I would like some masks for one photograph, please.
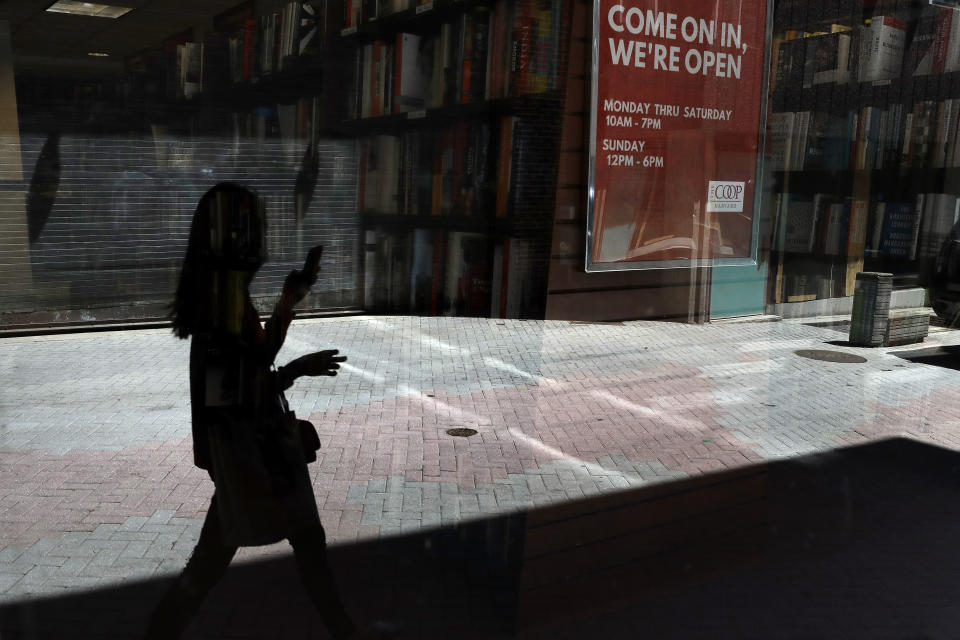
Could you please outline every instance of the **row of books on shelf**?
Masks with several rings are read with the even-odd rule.
[[[342,27],[349,30],[357,28],[364,23],[370,23],[382,18],[417,7],[421,11],[432,7],[433,0],[344,0],[343,21]]]
[[[831,266],[821,272],[810,272],[805,269],[796,272],[788,267],[778,277],[778,287],[775,295],[777,302],[793,303],[838,297],[850,296],[854,294],[856,270],[863,266],[861,260],[859,265],[848,269],[836,269]]]
[[[249,110],[233,113],[234,127],[245,137],[259,140],[279,137],[286,141],[304,140],[315,144],[320,134],[320,124],[322,119],[323,99],[319,97],[305,97],[288,104],[262,105]]]
[[[384,135],[366,139],[361,143],[360,206],[361,211],[407,215],[453,215],[470,216],[489,209],[489,193],[488,182],[492,173],[490,147],[490,127],[486,123],[475,126],[462,123],[439,131],[412,131],[399,136]]]
[[[374,230],[367,230],[364,273],[365,307],[369,310],[387,309],[421,314],[493,317],[518,317],[522,314],[531,272],[523,264],[527,241],[511,238],[494,243],[486,234],[467,232],[447,232],[424,229],[415,229],[398,233],[390,233]]]
[[[249,154],[257,152],[268,154],[271,162],[303,167],[316,162],[320,139],[322,98],[301,98],[292,104],[262,105],[249,110],[230,113],[223,124],[222,133],[213,143],[208,137],[195,139],[178,134],[179,125],[150,124],[157,168],[182,168],[195,166],[195,155],[217,154],[222,157],[233,156],[237,162],[250,162]]]
[[[281,71],[298,57],[305,54],[318,53],[323,43],[326,24],[326,3],[321,1],[314,3],[294,1],[284,4],[283,10],[255,17],[248,17],[227,36],[230,78],[234,82],[247,81],[259,76]]]
[[[771,115],[769,123],[769,155],[773,170],[789,170],[826,169],[835,170],[854,169],[939,168],[960,166],[960,97],[941,101],[926,100],[911,104],[892,104],[886,107],[868,106],[842,114],[829,111],[778,112]]]
[[[358,46],[355,59],[355,85],[348,104],[348,117],[353,119],[419,111],[425,109],[556,90],[559,80],[559,45],[564,3],[557,0],[536,3],[526,0],[516,3],[500,0],[491,7],[478,6],[466,11],[454,20],[442,23],[435,31],[426,34],[398,33],[391,38],[378,40]]]
[[[203,57],[204,45],[200,43],[189,42],[177,44],[173,60],[174,70],[168,76],[168,94],[180,99],[191,99],[202,91],[203,83]]]
[[[511,216],[516,203],[532,196],[535,190],[543,188],[541,173],[534,169],[547,161],[548,147],[538,140],[521,117],[501,116],[497,132],[486,122],[463,122],[436,130],[416,130],[397,135],[382,135],[363,139],[360,144],[359,207],[361,211],[385,214],[451,216]]]
[[[288,67],[298,56],[319,53],[323,45],[326,20],[324,0],[314,2],[289,2],[279,11],[255,17],[249,8],[223,20],[201,38],[195,38],[192,30],[167,39],[159,50],[141,52],[126,58],[127,79],[144,94],[145,77],[154,76],[166,78],[163,90],[168,99],[192,99],[204,91],[246,81],[254,81]]]
[[[944,193],[921,193],[909,201],[871,201],[820,193],[811,197],[793,194],[777,194],[774,206],[777,213],[777,247],[789,253],[847,257],[855,259],[865,256],[906,260],[933,261],[948,238],[960,215],[960,196]]]
[[[776,87],[808,87],[822,83],[871,82],[892,80],[899,77],[960,71],[960,20],[955,10],[930,4],[914,16],[891,14],[874,16],[859,25],[831,24],[818,31],[787,30],[774,40],[773,56],[774,82]]]

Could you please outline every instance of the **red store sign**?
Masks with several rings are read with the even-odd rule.
[[[592,106],[591,173],[588,236],[588,270],[645,268],[691,264],[692,260],[751,259],[759,132],[762,103],[767,0],[595,0],[594,83]]]

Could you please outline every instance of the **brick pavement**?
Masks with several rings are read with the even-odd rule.
[[[333,544],[415,530],[508,511],[895,435],[904,435],[960,449],[960,371],[912,362],[895,354],[960,343],[960,333],[939,331],[921,345],[875,350],[837,346],[844,333],[802,322],[716,324],[700,326],[637,321],[620,325],[449,318],[359,317],[295,321],[279,362],[319,348],[339,347],[350,358],[339,377],[300,380],[288,395],[294,408],[317,424],[323,446],[311,472],[324,525]],[[179,571],[195,542],[213,487],[205,473],[192,467],[187,380],[188,344],[161,330],[5,339],[0,342],[0,593],[3,601]],[[865,355],[865,364],[838,364],[799,358],[792,351],[802,348],[829,348]],[[240,551],[239,560],[288,553],[282,544]],[[453,426],[477,429],[471,438],[448,437],[446,430]]]

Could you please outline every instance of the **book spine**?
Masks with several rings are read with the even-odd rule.
[[[913,127],[913,123],[915,116],[915,110],[906,114],[904,118],[902,142],[900,153],[901,160],[900,165],[903,168],[909,168],[910,164],[910,152],[912,143]]]
[[[455,147],[454,142],[454,128],[447,128],[440,135],[441,154],[441,213],[445,215],[449,215],[453,212],[454,192],[455,188],[453,171]]]
[[[360,96],[360,116],[364,119],[373,115],[372,99],[374,94],[373,87],[373,76],[374,44],[365,44],[362,50],[362,68]]]
[[[460,38],[459,25],[452,23],[445,23],[441,28],[441,41],[443,61],[442,92],[444,106],[459,103],[459,67],[457,54]]]
[[[471,88],[473,57],[473,39],[474,21],[473,16],[468,13],[461,16],[460,23],[460,46],[458,52],[458,103],[469,103],[472,97]]]
[[[798,143],[795,148],[797,153],[796,161],[794,166],[796,170],[800,170],[804,169],[806,160],[805,155],[807,144],[809,128],[812,115],[810,111],[800,112],[799,126],[797,127]]]
[[[547,89],[551,91],[557,90],[559,86],[560,60],[559,54],[561,38],[562,37],[561,30],[563,25],[566,21],[565,19],[569,5],[561,0],[551,0],[550,11],[550,33],[548,58],[549,70],[548,85]]]
[[[518,12],[515,19],[512,37],[510,65],[510,95],[522,95],[528,93],[530,88],[530,60],[534,36],[534,22],[528,13],[530,8],[525,2],[522,7],[517,9]]]
[[[873,107],[870,121],[870,125],[867,136],[866,155],[865,157],[864,168],[869,169],[876,169],[877,153],[882,124],[883,112],[879,107]]]
[[[960,99],[952,98],[945,101],[945,111],[943,123],[943,128],[940,132],[941,146],[939,155],[940,167],[950,167],[951,165],[954,149],[956,123],[960,109]]]
[[[946,158],[947,166],[954,167],[960,166],[960,99],[955,99],[957,106],[957,110],[955,114],[953,125],[953,131],[950,133],[952,141],[951,146],[951,151]]]
[[[273,32],[271,35],[271,43],[273,47],[271,54],[272,64],[270,68],[271,71],[279,71],[282,66],[280,59],[283,53],[280,47],[280,42],[283,35],[283,18],[278,11],[273,14],[273,22],[271,23],[273,27]]]
[[[857,140],[857,144],[855,160],[855,169],[860,170],[866,168],[867,145],[873,113],[873,107],[863,107],[861,111],[858,123]]]
[[[283,23],[282,16],[278,11],[273,14],[273,64],[272,71],[278,71],[282,69],[282,47],[281,49]]]
[[[496,99],[504,96],[504,84],[505,68],[504,54],[507,25],[507,5],[505,0],[496,0],[491,20],[491,27],[490,50],[488,56],[488,72],[490,88],[488,94],[488,99]]]
[[[503,116],[500,123],[498,154],[497,194],[495,212],[496,217],[504,218],[508,216],[509,200],[511,187],[513,138],[515,117],[509,116]]]
[[[469,125],[462,123],[455,126],[454,133],[454,144],[452,178],[453,190],[453,208],[457,215],[463,216],[467,215],[467,207],[465,198],[467,181],[467,173],[466,168],[469,140]]]
[[[404,82],[405,42],[408,38],[408,34],[398,33],[395,39],[395,46],[393,84],[393,113],[400,113],[402,109],[401,105],[402,101],[401,99]]]
[[[531,90],[537,93],[546,91],[549,85],[549,69],[551,57],[550,44],[550,28],[551,22],[550,5],[545,3],[536,11],[532,27],[534,36],[533,41],[533,49],[530,56]]]
[[[396,56],[396,49],[392,43],[384,43],[384,52],[385,60],[383,66],[383,73],[381,94],[383,97],[383,105],[381,113],[386,114],[392,113],[393,107],[393,94],[394,74],[395,66],[393,61]]]
[[[443,212],[443,188],[444,166],[444,151],[443,147],[446,137],[444,132],[440,132],[435,138],[433,142],[432,157],[431,200],[430,214],[436,216],[440,216]]]
[[[474,206],[475,202],[475,185],[474,181],[479,172],[479,155],[480,149],[478,135],[481,130],[477,127],[468,131],[466,145],[466,154],[463,185],[463,199],[464,215],[469,216],[474,215],[475,210]]]
[[[485,78],[484,99],[492,99],[495,97],[496,77],[496,55],[498,43],[497,22],[497,8],[498,4],[495,4],[493,10],[488,13],[488,30]]]
[[[884,168],[884,163],[885,147],[887,142],[886,135],[888,131],[890,114],[889,109],[883,109],[880,113],[879,121],[876,134],[876,139],[874,144],[873,161],[872,166],[878,170]]]
[[[850,217],[849,230],[845,250],[847,257],[859,257],[863,255],[865,245],[866,225],[867,221],[868,205],[866,201],[857,199],[853,201],[850,206]]]
[[[903,128],[903,105],[898,103],[891,106],[891,135],[888,141],[884,163],[885,168],[896,168],[900,166],[900,150],[902,142]]]
[[[952,72],[960,70],[960,19],[953,15],[956,9],[945,9],[950,15],[945,21],[949,22],[949,33],[942,68],[944,72]]]
[[[936,141],[933,166],[937,168],[942,168],[946,166],[946,160],[950,138],[949,134],[953,126],[955,99],[948,99],[940,103],[938,118],[938,123],[936,133]]]
[[[283,6],[278,23],[278,31],[279,35],[277,39],[277,71],[282,70],[284,66],[284,59],[286,52],[288,32],[289,15],[289,3]]]
[[[502,46],[500,51],[502,68],[502,85],[500,91],[500,97],[506,97],[510,95],[511,91],[512,76],[511,67],[513,60],[513,43],[514,23],[520,9],[516,3],[511,2],[506,4],[504,18],[504,33]]]
[[[879,50],[880,54],[880,76],[877,80],[890,80],[899,76],[902,69],[905,47],[907,26],[905,22],[893,16],[884,16],[881,25]]]
[[[856,150],[858,142],[857,135],[860,125],[860,115],[857,109],[850,109],[847,127],[849,143],[846,147],[845,151],[846,155],[846,160],[845,167],[851,169],[855,169],[856,157]]]
[[[487,70],[488,48],[490,16],[489,11],[478,10],[473,17],[473,43],[471,49],[472,58],[471,65],[470,92],[470,101],[483,101],[488,93]]]
[[[414,212],[413,197],[414,173],[415,168],[414,161],[414,147],[411,133],[408,133],[403,136],[402,143],[401,180],[400,197],[403,203],[401,211],[405,215],[412,215]]]
[[[383,45],[381,41],[373,43],[372,51],[371,94],[371,116],[376,117],[382,115],[383,99],[382,91],[383,73],[383,66],[385,62],[383,54]]]
[[[364,73],[365,47],[358,47],[354,53],[354,67],[352,76],[353,82],[353,90],[348,97],[347,114],[348,118],[353,119],[357,119],[363,117],[363,107]]]

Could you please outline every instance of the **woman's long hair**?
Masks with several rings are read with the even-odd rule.
[[[253,190],[228,182],[222,182],[207,191],[199,201],[192,221],[187,250],[174,299],[169,306],[173,333],[183,340],[195,332],[211,329],[216,312],[218,293],[214,288],[215,274],[230,272],[255,272],[266,260],[265,223],[263,201]]]

